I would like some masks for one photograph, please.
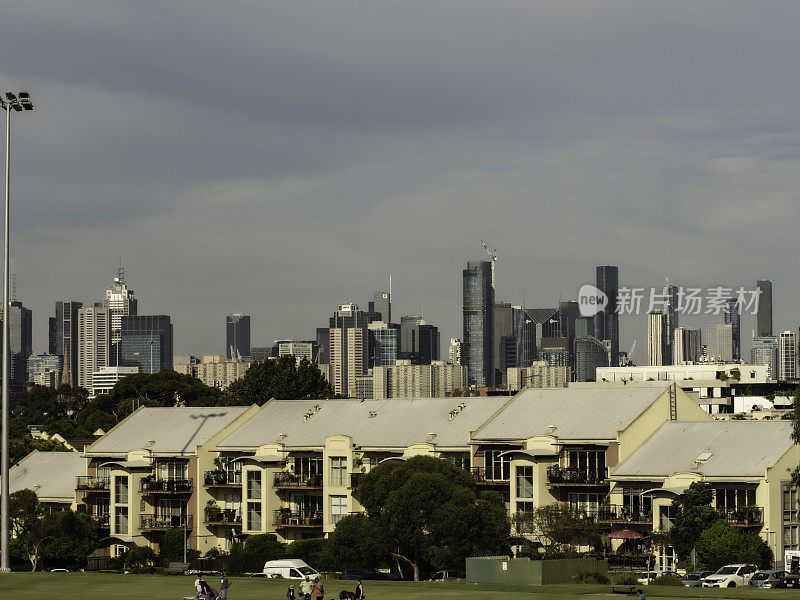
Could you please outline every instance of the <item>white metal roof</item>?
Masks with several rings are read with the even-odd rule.
[[[792,425],[787,421],[706,421],[702,422],[666,422],[625,460],[613,469],[612,476],[648,476],[665,477],[682,472],[696,472],[705,476],[718,477],[735,476],[739,477],[764,476],[766,468],[771,467],[793,444],[791,437]],[[705,460],[705,454],[712,455]]]
[[[666,383],[659,387],[634,387],[603,384],[593,387],[529,389],[522,392],[502,411],[484,425],[473,435],[473,439],[485,441],[499,440],[522,440],[538,435],[552,435],[560,439],[603,440],[613,440],[618,432],[626,427],[668,389]]]
[[[40,500],[54,502],[58,501],[71,503],[73,499],[77,476],[85,474],[86,470],[86,460],[77,452],[46,452],[34,451],[10,469],[10,493],[25,489],[30,489],[37,493]]]
[[[328,435],[342,434],[351,436],[356,444],[363,447],[404,448],[416,443],[431,443],[440,447],[468,447],[469,433],[484,422],[508,401],[509,397],[470,397],[466,398],[427,398],[371,400],[272,400],[264,405],[260,411],[220,443],[218,447],[249,449],[270,443],[281,443],[288,447],[322,447]]]
[[[242,414],[248,407],[145,407],[138,410],[113,428],[95,443],[86,449],[86,455],[92,456],[125,453],[138,449],[149,449],[155,454],[192,454],[197,446],[202,444]]]

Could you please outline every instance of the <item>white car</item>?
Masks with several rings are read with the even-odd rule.
[[[756,565],[748,564],[734,564],[730,565],[725,565],[713,574],[706,577],[703,581],[702,587],[715,587],[724,588],[742,586],[747,586],[754,573],[758,570]]]
[[[674,573],[671,571],[647,571],[639,573],[637,579],[637,583],[641,585],[647,585],[658,577],[665,574],[670,573]]]

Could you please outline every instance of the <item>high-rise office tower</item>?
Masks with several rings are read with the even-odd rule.
[[[448,362],[455,365],[460,365],[462,361],[462,340],[458,338],[451,338],[450,341],[448,353]]]
[[[495,292],[492,282],[492,263],[488,261],[467,262],[467,267],[462,272],[463,294],[463,330],[462,363],[468,367],[469,384],[481,387],[494,385],[494,363],[493,359],[494,339],[493,335]]]
[[[619,316],[617,312],[618,304],[618,266],[597,266],[596,271],[596,287],[604,293],[608,299],[606,306],[595,315],[595,337],[601,340],[608,340],[610,344],[610,366],[618,366],[619,360]]]
[[[576,321],[576,336],[573,343],[573,351],[575,366],[575,381],[581,382],[596,379],[596,367],[608,367],[608,352],[605,344],[593,336],[593,319],[589,317],[579,317]]]
[[[751,364],[757,365],[762,364],[767,365],[768,369],[768,377],[771,379],[778,379],[779,371],[779,362],[780,344],[778,338],[773,335],[768,337],[758,337],[754,338],[751,350]]]
[[[120,261],[117,275],[111,288],[107,290],[103,302],[103,307],[109,311],[110,321],[110,343],[112,347],[119,341],[120,335],[122,316],[137,315],[137,301],[134,296],[134,291],[126,286],[124,270]],[[116,351],[109,356],[112,362],[116,361]]]
[[[666,341],[667,331],[667,315],[659,308],[648,313],[648,353],[649,365],[654,366],[662,366],[669,363],[669,360],[665,361],[668,348]]]
[[[514,335],[513,318],[513,310],[511,304],[507,302],[495,302],[493,318],[493,349],[494,381],[498,384],[505,384],[507,368],[516,365],[516,340]]]
[[[368,326],[369,312],[360,311],[358,305],[351,303],[347,303],[340,306],[338,311],[334,312],[329,321],[329,380],[336,393],[352,397],[356,397],[356,378],[366,375],[369,360],[369,349]]]
[[[120,366],[138,366],[141,373],[155,373],[164,369],[171,369],[173,361],[173,328],[169,316],[163,315],[134,315],[122,317],[119,360]]]
[[[741,322],[740,305],[736,298],[730,298],[726,303],[724,311],[724,322],[731,325],[732,335],[732,361],[739,361],[741,358]]]
[[[233,361],[248,359],[250,356],[250,316],[239,313],[235,313],[226,316],[226,358]]]
[[[387,323],[391,323],[391,291],[376,291],[373,296],[373,300],[369,302],[368,307],[370,322],[375,321],[382,321]]]
[[[702,352],[701,330],[680,327],[675,330],[673,338],[673,357],[672,364],[676,365],[680,365],[699,362]]]
[[[388,323],[384,321],[371,321],[368,326],[369,346],[369,367],[372,368],[378,366],[391,366],[395,365],[399,355],[400,345],[400,325]]]
[[[27,363],[28,382],[37,385],[41,385],[46,387],[57,388],[61,380],[61,376],[63,357],[59,355],[51,354],[38,354],[29,357]]]
[[[109,356],[111,345],[111,321],[109,309],[99,303],[92,306],[79,309],[78,314],[78,352],[77,356],[78,364],[78,378],[77,385],[88,390],[92,390],[92,374],[101,368],[109,366]]]
[[[400,331],[400,344],[398,357],[405,360],[411,360],[413,364],[429,364],[435,360],[439,360],[440,352],[440,343],[438,327],[429,323],[421,315],[401,316]]]
[[[529,367],[536,358],[536,324],[534,320],[523,307],[517,306],[512,306],[512,316],[513,334],[516,345],[516,351],[515,364],[507,366],[524,367]]]
[[[706,334],[705,338],[706,354],[709,361],[718,362],[729,362],[733,360],[733,329],[731,324],[718,323],[706,326]]]
[[[790,331],[783,331],[779,337],[779,370],[778,379],[784,381],[797,378],[797,352],[796,337],[794,333]]]
[[[11,371],[9,386],[9,392],[16,398],[23,390],[28,379],[27,370],[27,362],[32,353],[32,311],[24,306],[19,301],[13,300],[10,303],[9,313],[10,317],[9,324],[10,367]],[[5,317],[0,308],[0,322]]]
[[[664,365],[672,363],[674,352],[673,346],[674,338],[674,333],[679,325],[679,314],[677,310],[678,304],[678,287],[667,282],[667,284],[664,289],[667,299],[667,303],[665,312],[666,320],[665,348]]]
[[[760,292],[758,302],[756,333],[756,337],[769,337],[773,335],[772,283],[770,280],[757,280],[757,288]]]
[[[77,346],[78,340],[78,310],[83,307],[82,302],[71,300],[57,300],[55,304],[55,316],[49,318],[49,354],[62,356],[61,382],[77,387],[78,375]]]

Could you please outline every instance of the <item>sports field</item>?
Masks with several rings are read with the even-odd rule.
[[[193,594],[194,577],[181,576],[92,574],[15,573],[0,577],[3,598],[47,600],[177,600]],[[404,582],[379,582],[365,581],[365,594],[368,600],[515,600],[522,597],[532,600],[587,600],[605,598],[634,598],[626,595],[610,594],[610,586],[584,585],[563,585],[536,587],[506,587],[460,583]],[[648,600],[663,598],[795,599],[799,596],[797,590],[762,590],[750,588],[724,589],[705,589],[651,586],[645,589]],[[245,578],[232,578],[233,584],[229,593],[230,600],[285,600],[287,581]],[[337,598],[341,589],[354,590],[354,581],[325,580],[326,599]],[[208,582],[217,588],[218,578],[207,577]]]

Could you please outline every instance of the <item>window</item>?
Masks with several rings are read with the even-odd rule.
[[[784,537],[783,542],[785,550],[798,550],[798,525],[791,525],[789,526],[784,526],[783,530],[784,532]]]
[[[128,476],[116,476],[115,479],[115,491],[114,500],[115,504],[128,504]]]
[[[720,488],[715,489],[716,505],[718,509],[731,511],[755,505],[756,495],[756,489],[751,489]]]
[[[783,520],[790,522],[798,522],[798,499],[797,488],[785,488],[783,491]]]
[[[485,453],[485,459],[486,479],[492,481],[508,481],[510,478],[510,455],[500,456],[505,450],[487,450]]]
[[[185,462],[172,461],[168,462],[160,462],[158,465],[158,475],[161,480],[184,480],[188,478],[188,464]]]
[[[106,480],[110,481],[111,467],[109,466],[97,466],[97,478],[102,480]]]
[[[597,514],[600,504],[604,498],[604,494],[590,493],[570,493],[568,496],[569,508],[574,511],[580,511],[589,516],[593,516]]]
[[[119,507],[115,507],[115,534],[128,534],[128,507],[121,507],[117,506]]]
[[[642,494],[643,489],[627,489],[623,490],[623,509],[627,515],[634,517],[638,515],[641,516],[652,514],[652,497],[648,495],[644,496]]]
[[[250,531],[261,531],[262,527],[262,523],[261,502],[247,502],[247,529]]]
[[[294,473],[299,476],[302,481],[306,481],[314,477],[322,474],[322,458],[311,456],[296,456],[294,459]]]
[[[518,466],[516,469],[516,494],[517,498],[533,498],[533,466]]]
[[[605,451],[580,451],[574,450],[568,452],[568,467],[577,470],[582,473],[591,473],[600,475],[602,479],[605,478]]]
[[[179,499],[160,499],[158,502],[158,515],[162,523],[170,527],[182,527],[187,513],[187,505],[186,501]]]
[[[251,471],[253,470],[247,472],[247,496],[248,500],[261,500],[261,492],[262,486],[261,475],[262,475],[260,471]]]
[[[330,485],[339,486],[345,485],[346,471],[345,457],[330,457],[330,467],[331,471],[330,478]]]
[[[337,524],[343,517],[347,515],[347,496],[330,496],[331,508],[331,518],[333,525]]]

